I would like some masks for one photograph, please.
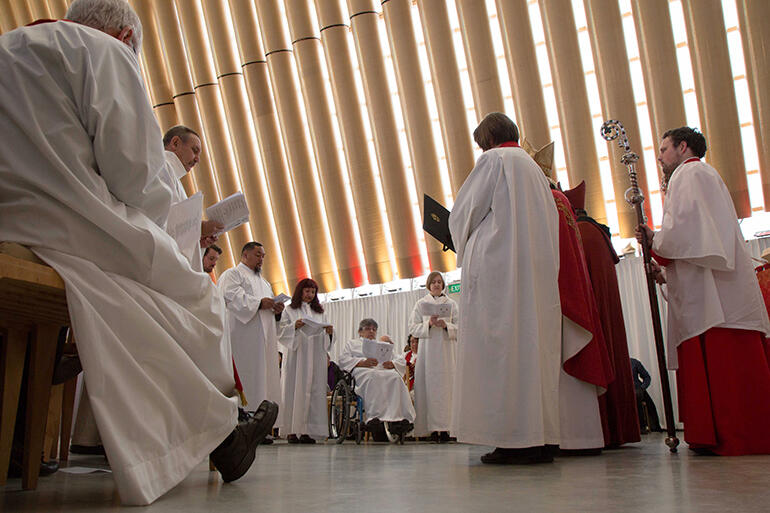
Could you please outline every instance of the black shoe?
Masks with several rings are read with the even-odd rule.
[[[315,444],[316,440],[306,434],[302,434],[299,439],[299,443],[304,444]]]
[[[63,355],[55,366],[51,384],[56,385],[61,384],[74,378],[82,371],[82,365],[78,355]]]
[[[439,437],[439,433],[437,431],[433,431],[430,436],[429,440],[433,443],[440,443]]]
[[[391,434],[405,434],[413,429],[413,424],[406,420],[400,420],[402,421],[387,422],[388,430]]]
[[[261,442],[262,445],[270,445],[274,443],[274,441],[273,437],[268,435],[268,436],[265,437]]]
[[[449,433],[446,431],[441,431],[439,434],[439,443],[449,443],[450,441]]]
[[[541,445],[538,447],[534,447],[519,449],[515,449],[497,448],[493,451],[481,456],[482,463],[489,464],[506,464],[517,465],[543,463],[549,463],[553,461],[553,457],[548,454]]]
[[[84,445],[72,444],[70,447],[70,452],[74,454],[87,455],[100,455],[105,456],[105,451],[103,445],[90,446]]]
[[[211,460],[226,482],[231,482],[243,476],[249,469],[255,458],[255,451],[259,444],[271,430],[277,418],[278,406],[275,402],[263,401],[251,419],[247,422],[238,424],[234,430],[211,454]]]
[[[238,421],[241,422],[246,422],[251,419],[251,414],[244,409],[240,407],[238,407]]]
[[[596,456],[601,455],[602,448],[590,448],[588,449],[560,449],[559,454],[561,456],[569,457],[574,456]]]
[[[287,437],[287,442],[290,444],[296,444],[300,443],[300,439],[298,438],[296,434],[289,434]]]

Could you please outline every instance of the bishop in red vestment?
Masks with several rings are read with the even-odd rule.
[[[577,223],[591,283],[595,296],[602,328],[615,377],[614,381],[608,385],[607,392],[599,397],[599,402],[605,446],[612,447],[641,440],[635,394],[629,356],[625,327],[615,266],[619,259],[611,243],[609,228],[588,216],[584,208],[585,198],[585,183],[581,182],[577,187],[564,192],[571,204],[577,216]]]
[[[599,449],[605,445],[598,404],[597,396],[605,391],[614,378],[611,363],[605,342],[597,307],[581,244],[575,216],[568,200],[561,191],[551,190],[559,215],[559,247],[560,263],[558,280],[563,321],[562,354],[562,373],[560,381],[560,446],[562,450]]]

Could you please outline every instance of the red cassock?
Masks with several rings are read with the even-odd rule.
[[[682,342],[677,348],[679,367],[676,374],[680,421],[684,424],[684,438],[691,449],[707,449],[719,455],[730,456],[749,454],[770,454],[770,400],[770,345],[761,332],[750,330],[715,327]],[[670,265],[671,261],[653,253],[653,258],[664,267]]]
[[[604,336],[616,379],[608,387],[606,393],[599,397],[599,403],[606,446],[612,446],[641,441],[635,394],[631,371],[625,327],[615,266],[619,261],[608,234],[596,221],[587,216],[581,216],[577,219],[589,274],[595,295]]]
[[[591,341],[563,364],[564,372],[580,380],[606,389],[614,378],[612,366],[605,341],[597,307],[582,247],[575,217],[567,197],[560,191],[552,190],[559,215],[559,242],[560,264],[558,281],[562,314],[592,334]]]

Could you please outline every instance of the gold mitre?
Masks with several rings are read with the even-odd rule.
[[[541,168],[545,174],[551,181],[556,180],[553,172],[554,150],[554,143],[553,141],[547,144],[538,150],[537,150],[524,138],[521,143],[521,147],[530,155]]]

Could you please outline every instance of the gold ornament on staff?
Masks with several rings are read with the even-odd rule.
[[[665,349],[656,287],[655,272],[652,267],[650,251],[645,232],[642,230],[642,252],[652,319],[655,342],[665,412],[667,435],[665,442],[671,452],[677,452],[677,447],[679,443],[676,433],[669,379],[666,364]],[[647,220],[643,208],[644,196],[639,188],[635,166],[640,157],[631,150],[625,130],[622,124],[616,120],[608,120],[603,123],[600,131],[603,138],[607,141],[618,140],[618,146],[624,150],[620,160],[627,168],[629,174],[631,186],[625,191],[625,199],[635,210],[639,225],[646,224]]]

